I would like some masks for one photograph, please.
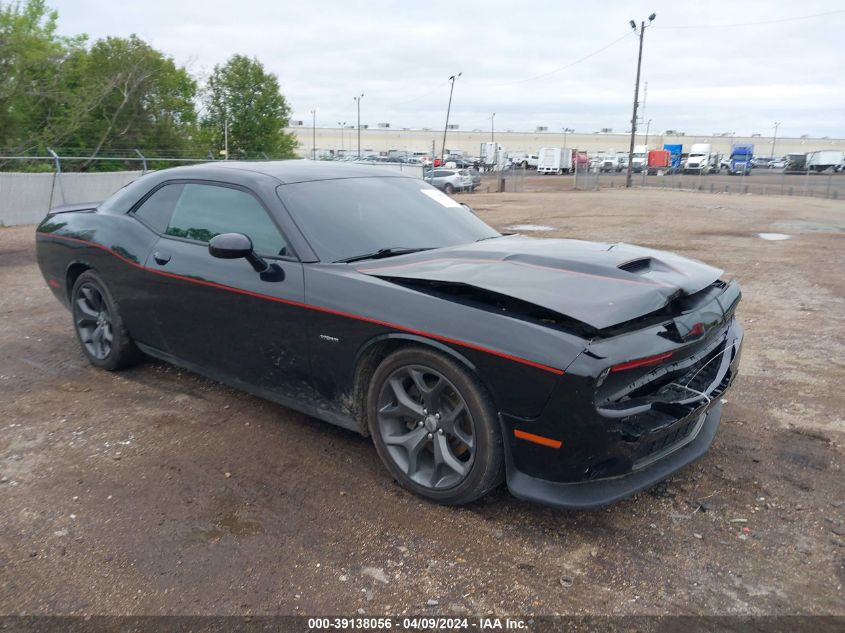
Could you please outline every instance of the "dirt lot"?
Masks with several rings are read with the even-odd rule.
[[[74,339],[68,314],[51,296],[35,264],[32,226],[0,230],[0,609],[3,613],[122,614],[460,613],[533,614],[845,613],[845,413],[845,202],[809,199],[619,190],[594,193],[538,193],[466,196],[484,218],[500,229],[523,223],[550,227],[544,235],[639,243],[718,263],[741,281],[745,295],[739,316],[747,331],[741,375],[727,397],[723,426],[709,455],[662,485],[604,510],[589,512],[558,511],[512,499],[504,488],[468,508],[452,509],[425,503],[399,489],[387,476],[368,440],[155,361],[116,375],[88,367]],[[760,233],[787,233],[792,239],[767,242]]]

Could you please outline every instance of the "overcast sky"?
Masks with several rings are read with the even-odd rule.
[[[720,2],[589,0],[549,2],[392,0],[311,0],[296,2],[277,0],[148,0],[122,3],[111,0],[47,0],[59,13],[60,30],[66,34],[86,33],[92,38],[135,33],[201,77],[236,52],[256,57],[276,75],[297,119],[311,120],[310,110],[318,107],[317,126],[356,123],[354,95],[362,93],[362,124],[390,123],[392,127],[443,127],[449,92],[448,76],[462,72],[455,86],[451,120],[463,130],[489,129],[492,111],[497,129],[528,131],[540,125],[590,132],[607,127],[619,132],[629,129],[638,40],[628,23],[658,13],[652,28],[646,28],[642,79],[648,83],[645,116],[654,131],[673,129],[694,133],[730,132],[771,134],[774,121],[781,121],[779,136],[845,136],[845,6],[841,0],[752,0]],[[821,13],[828,15],[803,19],[792,19]]]

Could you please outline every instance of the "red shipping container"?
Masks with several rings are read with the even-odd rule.
[[[648,153],[648,162],[647,164],[649,168],[662,169],[668,168],[670,165],[671,156],[669,150],[650,150]]]

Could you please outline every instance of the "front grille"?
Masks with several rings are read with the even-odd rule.
[[[650,399],[655,402],[672,403],[694,403],[696,407],[704,400],[718,397],[718,385],[714,384],[723,365],[723,354],[730,353],[730,349],[724,341],[684,370],[683,374],[674,376],[658,390],[654,392]],[[644,394],[646,388],[641,388],[639,393]]]

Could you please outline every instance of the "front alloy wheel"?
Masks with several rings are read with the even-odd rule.
[[[432,349],[414,346],[401,349],[385,357],[372,376],[367,395],[367,420],[375,446],[386,467],[402,486],[424,497],[445,504],[463,504],[478,498],[497,486],[504,477],[504,451],[498,419],[488,394],[475,376],[448,356]]]
[[[393,461],[409,479],[420,485],[434,489],[446,489],[458,485],[467,475],[472,465],[475,451],[474,423],[465,401],[452,383],[433,369],[419,365],[408,365],[395,370],[383,384],[378,398],[378,423],[381,436]]]

